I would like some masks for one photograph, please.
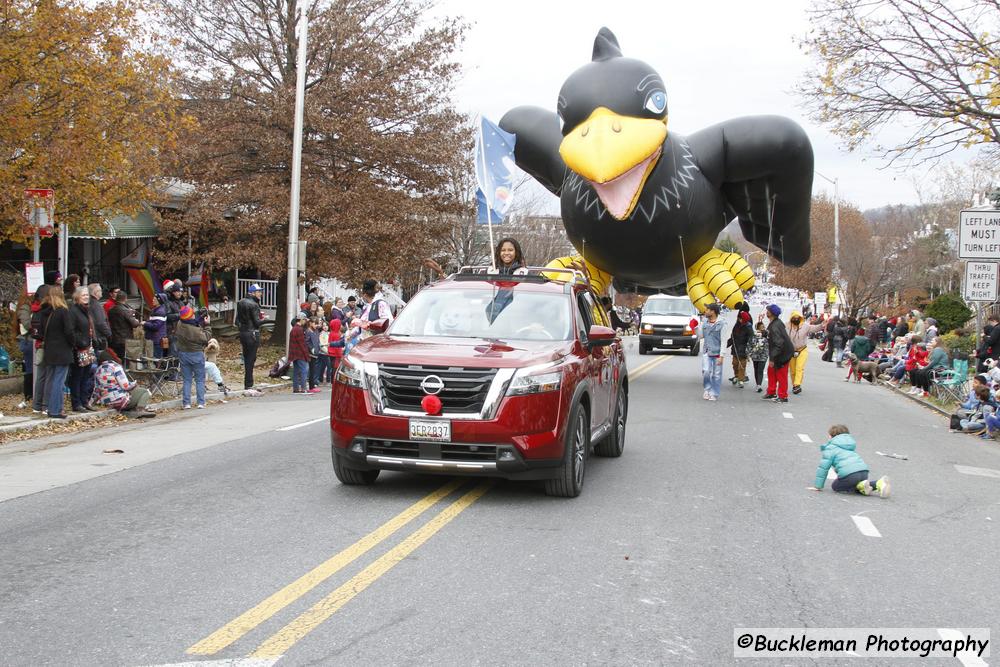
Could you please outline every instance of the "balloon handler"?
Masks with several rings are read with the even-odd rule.
[[[831,466],[838,476],[832,483],[833,490],[837,492],[856,492],[866,496],[875,493],[882,498],[890,497],[890,482],[887,476],[880,477],[873,486],[870,482],[868,466],[856,451],[856,442],[845,425],[834,425],[829,430],[830,440],[820,446],[822,458],[816,472],[815,485],[808,489],[822,492]]]
[[[553,260],[549,266],[582,268],[600,293],[614,280],[619,290],[640,287],[679,294],[684,290],[700,312],[716,300],[733,309],[743,300],[743,292],[754,285],[753,272],[741,256],[714,249],[718,233],[737,217],[745,238],[787,265],[801,266],[810,256],[809,217],[814,157],[808,137],[794,121],[776,116],[755,116],[726,121],[685,137],[669,131],[665,81],[647,63],[624,57],[613,33],[602,27],[595,40],[591,62],[578,69],[564,82],[557,101],[558,114],[538,107],[518,106],[504,115],[499,126],[515,135],[515,163],[561,199],[561,214],[569,239],[580,254]]]

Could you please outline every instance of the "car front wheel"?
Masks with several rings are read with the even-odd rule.
[[[343,462],[343,458],[337,455],[335,451],[332,453],[333,467],[336,477],[342,484],[349,485],[370,485],[374,483],[379,476],[380,470],[376,469],[372,470],[359,470],[347,467]]]
[[[700,351],[700,343],[696,343],[690,348],[689,355],[692,356],[698,356]]]
[[[575,497],[579,495],[583,486],[586,464],[589,455],[590,445],[590,437],[589,420],[586,411],[581,403],[577,403],[571,412],[567,426],[564,457],[556,478],[545,481],[545,491],[547,495],[561,497]]]

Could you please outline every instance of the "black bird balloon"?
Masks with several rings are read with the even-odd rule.
[[[503,116],[499,126],[516,135],[515,163],[561,199],[561,214],[569,239],[583,257],[558,258],[552,265],[584,264],[600,290],[614,277],[616,285],[664,289],[684,289],[700,311],[716,299],[733,308],[743,299],[742,291],[753,287],[754,275],[741,256],[713,249],[719,232],[737,216],[745,238],[787,265],[801,266],[810,256],[809,216],[814,157],[808,137],[794,121],[778,116],[749,116],[723,122],[685,137],[669,131],[666,86],[657,72],[644,62],[623,57],[616,37],[603,27],[595,39],[592,61],[574,72],[563,84],[557,103],[558,115],[538,107],[516,107]]]

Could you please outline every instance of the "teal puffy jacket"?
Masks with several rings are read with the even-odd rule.
[[[816,473],[815,487],[819,489],[824,488],[829,469],[833,466],[838,478],[842,478],[856,472],[869,470],[868,466],[856,452],[856,442],[850,434],[840,434],[820,446],[822,457]]]

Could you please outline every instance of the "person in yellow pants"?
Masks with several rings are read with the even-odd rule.
[[[808,336],[823,329],[823,323],[804,323],[801,313],[797,311],[793,311],[789,320],[788,333],[792,341],[795,352],[789,364],[789,369],[792,385],[792,393],[797,394],[801,393],[801,387],[808,358]]]

